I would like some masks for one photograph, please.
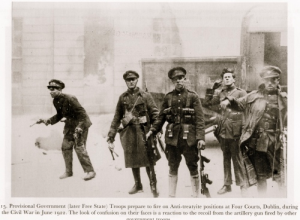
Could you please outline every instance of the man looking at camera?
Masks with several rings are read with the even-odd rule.
[[[258,89],[241,98],[236,98],[230,95],[229,95],[221,102],[221,106],[224,110],[227,106],[231,106],[245,112],[245,121],[239,143],[241,150],[248,155],[250,160],[254,167],[257,178],[257,189],[259,194],[263,197],[266,195],[267,187],[267,179],[271,177],[275,181],[277,182],[280,190],[286,185],[286,158],[287,112],[287,96],[285,92],[282,92],[279,84],[279,78],[281,74],[281,70],[277,67],[273,66],[265,66],[260,73],[263,82]]]
[[[172,69],[168,72],[168,76],[172,81],[175,87],[175,89],[167,94],[164,99],[160,113],[149,132],[147,133],[146,138],[149,138],[150,136],[159,132],[166,121],[168,122],[165,134],[166,152],[169,168],[169,197],[175,197],[178,178],[178,169],[183,155],[185,158],[187,166],[189,170],[192,189],[192,197],[198,197],[199,189],[199,175],[197,162],[199,161],[198,150],[204,149],[205,144],[204,117],[200,100],[198,96],[195,92],[189,90],[185,88],[186,74],[186,70],[182,67],[177,67]]]
[[[131,168],[135,183],[133,187],[128,193],[133,194],[143,192],[143,187],[141,182],[140,167],[146,167],[146,171],[150,181],[150,188],[154,198],[159,196],[157,188],[157,181],[154,167],[156,162],[152,146],[150,148],[145,140],[145,135],[150,126],[155,120],[158,114],[158,110],[151,94],[140,89],[137,85],[139,74],[133,70],[129,70],[123,74],[123,78],[125,81],[128,88],[119,98],[116,108],[115,113],[108,135],[107,141],[111,150],[115,149],[113,143],[115,141],[115,137],[118,131],[119,132],[122,146],[124,151],[125,163],[125,168]],[[124,128],[119,129],[121,122],[123,127]]]

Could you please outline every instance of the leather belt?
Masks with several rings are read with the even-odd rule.
[[[146,116],[142,116],[140,117],[133,117],[132,121],[131,119],[131,124],[142,124],[147,123],[147,119]]]
[[[242,120],[242,113],[238,112],[232,112],[228,115],[228,119],[230,119],[234,121]]]

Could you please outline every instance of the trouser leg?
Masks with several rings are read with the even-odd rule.
[[[193,197],[197,198],[199,195],[199,175],[195,175],[190,177],[191,181],[192,194],[192,198]]]
[[[58,178],[63,179],[69,177],[73,175],[72,169],[73,153],[73,146],[74,142],[72,141],[70,141],[66,138],[63,139],[62,148],[62,154],[64,159],[65,165],[65,170],[64,174],[63,174]]]
[[[245,179],[246,175],[246,172],[241,151],[239,147],[238,140],[231,140],[230,143],[232,155],[232,159],[233,163],[235,177],[236,181],[236,185],[244,188],[248,188],[247,180]]]
[[[224,181],[224,186],[230,186],[232,183],[231,164],[231,154],[230,147],[227,140],[223,138],[221,138],[221,147],[223,154],[223,163]]]
[[[94,172],[94,170],[87,151],[86,150],[86,143],[88,131],[88,129],[85,129],[80,137],[76,142],[75,140],[75,151],[82,167],[84,171],[84,172],[88,173],[90,172]]]
[[[157,188],[157,182],[154,166],[148,166],[150,167],[146,167],[146,171],[150,181],[150,185],[151,191],[154,197],[158,197],[159,195]]]

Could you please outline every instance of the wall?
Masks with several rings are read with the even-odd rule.
[[[126,70],[133,69],[140,73],[141,78],[138,85],[143,87],[141,59],[172,58],[181,57],[190,58],[232,56],[240,56],[242,24],[244,16],[255,4],[251,3],[13,3],[12,11],[13,29],[13,56],[12,108],[13,114],[31,113],[38,114],[53,114],[55,111],[51,103],[52,101],[46,88],[49,80],[53,78],[61,79],[66,85],[64,92],[76,95],[79,100],[89,113],[112,113],[119,95],[127,89],[122,77]]]

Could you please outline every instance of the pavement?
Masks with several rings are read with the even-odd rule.
[[[118,135],[117,134],[115,145],[115,150],[119,156],[114,161],[107,147],[106,137],[113,115],[109,114],[107,115],[92,115],[91,119],[93,123],[89,130],[89,136],[87,142],[87,150],[93,165],[96,173],[96,177],[89,181],[82,180],[85,175],[79,163],[75,152],[73,156],[73,176],[62,180],[58,177],[64,173],[64,162],[60,149],[63,136],[63,129],[64,123],[58,123],[52,126],[46,126],[42,124],[31,126],[40,118],[30,115],[12,117],[11,154],[11,197],[43,197],[47,198],[56,197],[70,198],[77,197],[131,198],[152,198],[148,179],[145,168],[141,168],[141,178],[144,188],[144,192],[132,195],[127,194],[134,184],[131,169],[125,168],[123,152]],[[232,192],[222,195],[218,195],[217,192],[223,185],[223,166],[222,153],[217,141],[213,134],[209,133],[206,137],[206,149],[201,153],[212,161],[205,165],[205,171],[213,182],[212,185],[207,185],[209,189],[212,198],[241,198],[240,188],[236,185],[233,179]],[[161,152],[162,157],[157,163],[155,167],[158,182],[157,186],[160,193],[160,198],[168,198],[168,164],[164,154]],[[177,192],[176,198],[191,198],[191,188],[189,172],[183,157],[179,170]],[[267,198],[280,198],[284,194],[279,194],[275,183],[268,179],[268,187]],[[248,198],[257,198],[256,185],[248,189]],[[205,198],[201,194],[200,197]]]

